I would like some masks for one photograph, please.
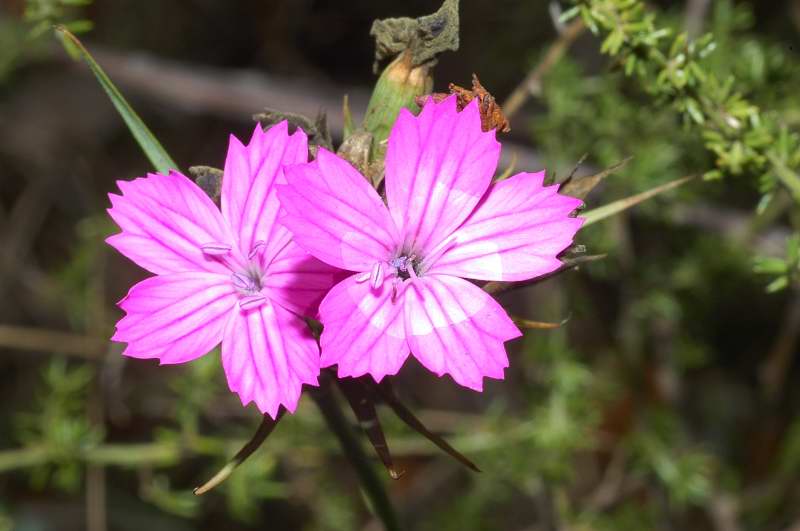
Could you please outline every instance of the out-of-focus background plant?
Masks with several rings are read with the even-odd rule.
[[[471,474],[390,415],[381,417],[402,479],[391,481],[375,460],[403,529],[596,530],[686,529],[791,531],[800,528],[800,433],[797,354],[800,331],[800,2],[594,0],[513,2],[474,0],[461,5],[460,49],[440,56],[433,90],[444,91],[450,81],[466,87],[474,71],[510,116],[512,133],[504,137],[504,166],[531,171],[545,166],[556,178],[589,175],[627,160],[587,195],[587,210],[599,219],[578,236],[587,253],[607,255],[547,281],[496,295],[519,318],[568,323],[555,330],[531,330],[510,348],[511,367],[504,382],[489,382],[483,395],[467,391],[409,364],[393,384],[427,425],[479,464],[483,473]],[[253,115],[265,107],[312,116],[325,110],[337,145],[350,130],[341,107],[344,93],[359,124],[374,84],[372,19],[430,14],[436,2],[188,1],[8,0],[0,7],[0,530],[143,529],[380,529],[380,522],[361,496],[358,479],[308,397],[227,481],[200,499],[190,490],[211,476],[249,439],[261,418],[230,395],[214,355],[178,368],[125,360],[107,339],[119,313],[113,304],[142,273],[102,243],[114,229],[103,212],[116,179],[130,179],[152,169],[86,65],[71,60],[49,29],[61,23],[81,38],[179,165],[221,166],[228,134],[248,135]],[[672,191],[600,220],[596,209],[688,175],[702,175]]]

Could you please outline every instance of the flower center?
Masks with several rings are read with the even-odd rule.
[[[406,280],[417,276],[421,273],[420,268],[421,262],[415,254],[403,254],[389,260],[389,264],[394,270],[396,276],[402,280]]]
[[[231,281],[239,296],[239,307],[244,310],[258,307],[268,302],[267,297],[262,293],[264,274],[261,264],[261,254],[265,246],[263,242],[256,242],[248,256],[248,260],[244,268],[235,261],[230,259],[231,245],[213,242],[201,247],[205,255],[222,263],[231,271]]]
[[[262,281],[263,275],[258,265],[252,262],[250,262],[245,270],[241,272],[233,272],[231,276],[233,284],[242,295],[253,295],[259,293],[263,287]]]

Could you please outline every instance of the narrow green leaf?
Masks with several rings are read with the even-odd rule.
[[[380,384],[376,384],[375,388],[385,402],[404,423],[425,437],[447,454],[466,467],[475,472],[481,472],[479,468],[469,459],[449,444],[443,437],[430,431],[397,397],[392,386],[388,379],[384,379]]]
[[[92,71],[103,89],[109,97],[143,151],[157,171],[165,173],[178,167],[144,123],[132,108],[110,79],[79,40],[65,26],[59,25],[54,28],[56,35],[65,46],[68,51],[77,50],[80,56]]]
[[[392,479],[398,479],[404,474],[395,467],[375,406],[377,397],[374,392],[374,383],[369,376],[360,378],[337,378],[335,382],[347,400],[360,425]]]
[[[272,432],[278,423],[282,418],[286,410],[282,407],[274,419],[267,414],[263,415],[262,421],[254,435],[221,470],[205,483],[193,490],[194,494],[198,496],[203,495],[226,480],[236,468],[258,449]]]
[[[561,327],[568,322],[569,318],[564,319],[560,322],[548,322],[536,321],[516,316],[511,316],[512,319],[518,327],[526,329],[556,329]]]
[[[678,187],[695,178],[697,176],[687,176],[667,183],[652,189],[627,198],[621,199],[588,211],[581,215],[585,220],[583,227],[587,226],[612,216],[628,209],[644,201],[662,193]]]

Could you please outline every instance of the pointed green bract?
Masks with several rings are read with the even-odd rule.
[[[689,176],[674,180],[649,190],[623,199],[618,200],[588,211],[580,216],[585,219],[583,227],[587,226],[617,214],[634,206],[650,198],[682,185],[696,177],[694,176]]]
[[[103,70],[80,41],[66,27],[59,25],[54,28],[56,34],[70,53],[77,51],[78,55],[89,67],[106,93],[149,160],[156,170],[163,173],[167,173],[172,169],[178,169],[177,165],[161,145],[153,134],[123,96]]]

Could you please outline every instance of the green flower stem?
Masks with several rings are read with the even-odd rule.
[[[318,407],[329,428],[337,438],[344,454],[357,473],[363,488],[373,510],[384,526],[387,531],[394,531],[400,529],[394,510],[383,484],[354,434],[350,424],[346,419],[332,391],[331,379],[323,372],[320,377],[320,387],[307,390]]]

